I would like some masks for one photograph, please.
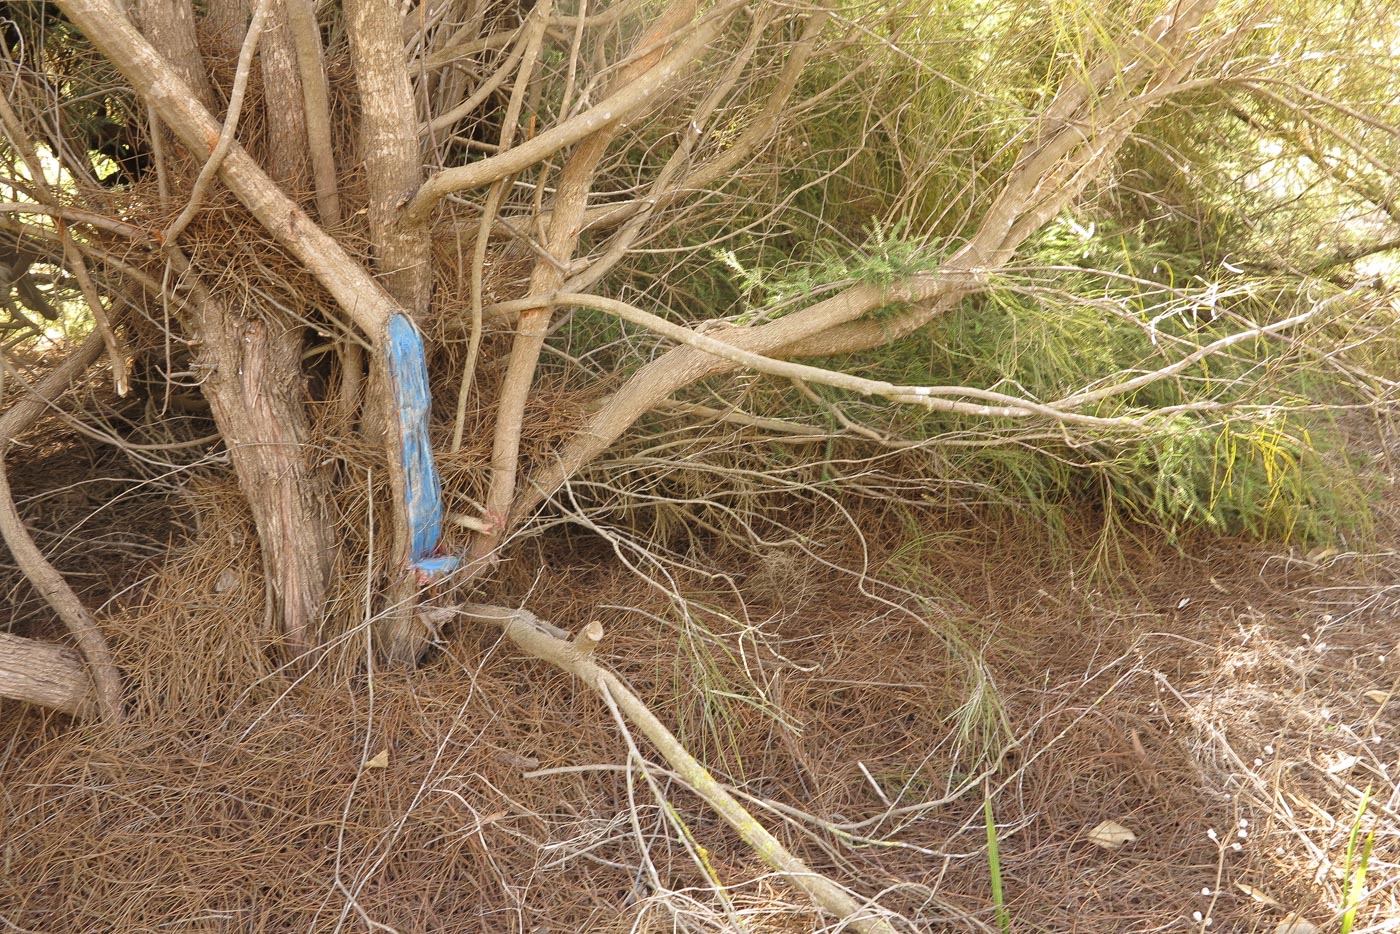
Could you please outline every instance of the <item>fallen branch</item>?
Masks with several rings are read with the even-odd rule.
[[[795,887],[807,894],[815,904],[861,934],[895,934],[895,928],[870,905],[860,903],[851,894],[792,854],[695,759],[639,698],[628,689],[617,676],[594,661],[593,651],[604,634],[601,625],[593,621],[571,640],[560,630],[526,610],[468,603],[457,608],[465,616],[500,626],[508,638],[526,653],[565,670],[614,703],[642,731],[682,779],[719,814],[764,861]]]
[[[67,646],[0,633],[0,698],[12,699],[53,709],[77,717],[94,713],[91,683],[81,657]]]

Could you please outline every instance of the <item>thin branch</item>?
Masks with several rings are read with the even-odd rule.
[[[1037,415],[1070,424],[1104,428],[1142,427],[1138,420],[1129,418],[1103,418],[1078,414],[1060,408],[992,391],[962,386],[908,386],[864,378],[850,373],[776,359],[753,352],[669,321],[624,302],[600,296],[568,292],[561,292],[547,298],[551,304],[589,307],[645,327],[658,334],[739,366],[769,375],[801,382],[826,385],[867,396],[879,396],[901,403],[916,405],[936,411],[985,417],[1017,418]],[[956,401],[952,396],[979,399],[981,403]],[[535,303],[539,299],[523,299],[518,304]]]
[[[80,290],[92,316],[96,330],[102,337],[111,364],[114,389],[119,397],[125,397],[129,389],[129,356],[114,329],[80,251],[76,248],[65,225],[61,229],[65,258],[65,264],[73,273],[79,284]]]
[[[423,223],[441,199],[456,192],[479,188],[535,165],[562,149],[632,115],[646,105],[708,49],[727,21],[727,14],[739,5],[732,2],[696,27],[690,36],[643,77],[627,83],[599,104],[510,150],[467,165],[445,169],[429,179],[412,198],[404,212],[405,222]]]

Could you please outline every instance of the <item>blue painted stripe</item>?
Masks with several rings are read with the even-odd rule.
[[[430,395],[423,342],[412,322],[403,314],[397,313],[390,318],[388,326],[388,361],[397,405],[402,461],[405,479],[406,510],[410,535],[410,563],[431,578],[447,573],[456,565],[455,559],[436,556],[442,533],[443,508],[440,479],[435,466],[429,436]]]

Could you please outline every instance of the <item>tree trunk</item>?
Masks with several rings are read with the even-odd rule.
[[[332,554],[328,519],[322,506],[326,484],[311,467],[306,456],[310,428],[305,407],[305,392],[300,370],[300,330],[276,321],[238,314],[212,298],[198,304],[192,318],[202,346],[201,364],[208,370],[202,388],[227,447],[242,491],[250,506],[262,551],[272,618],[293,651],[303,650],[317,641]]]
[[[361,106],[358,131],[366,172],[370,236],[377,279],[405,312],[419,321],[429,308],[432,282],[429,232],[424,222],[404,223],[401,204],[422,182],[422,161],[418,139],[418,118],[409,77],[399,8],[389,0],[348,0],[345,7],[347,29]],[[377,617],[381,645],[390,662],[411,666],[427,646],[427,632],[415,617],[417,581],[402,570],[408,566],[411,534],[403,511],[397,508],[384,599]],[[363,425],[371,436],[383,435],[391,451],[389,465],[395,496],[402,502],[408,494],[405,472],[394,452],[400,401],[386,371],[376,366],[365,402]]]
[[[331,536],[322,503],[325,485],[304,456],[310,435],[301,367],[303,328],[279,314],[244,314],[209,295],[192,305],[191,320],[201,347],[201,363],[207,374],[202,388],[226,444],[241,489],[250,506],[262,552],[270,619],[295,653],[317,642],[331,561]],[[294,189],[306,182],[305,126],[295,62],[283,4],[275,0],[260,48],[268,101],[271,175],[279,182]],[[148,37],[193,88],[208,87],[197,52],[192,45],[193,17],[187,0],[143,0],[142,23]],[[225,0],[210,7],[226,21],[236,21],[240,0]],[[169,21],[155,15],[161,9],[169,13]],[[189,18],[188,30],[175,28]]]

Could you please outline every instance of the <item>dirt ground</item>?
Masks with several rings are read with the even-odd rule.
[[[927,513],[919,526],[880,510],[805,515],[806,543],[750,552],[695,536],[663,569],[642,567],[598,534],[553,532],[518,547],[500,576],[499,592],[568,630],[596,618],[605,628],[602,656],[781,839],[820,870],[891,912],[902,931],[997,930],[985,802],[990,802],[1009,929],[1022,932],[1338,931],[1354,906],[1353,932],[1400,929],[1400,647],[1396,647],[1400,570],[1394,490],[1377,502],[1377,535],[1366,547],[1301,550],[1200,536],[1174,545],[1149,530],[1124,529],[1107,549],[1102,518],[1086,514],[1065,540],[1002,517]],[[799,932],[837,930],[757,859],[595,695],[484,630],[447,620],[435,655],[414,673],[358,667],[329,652],[307,671],[278,670],[260,642],[258,558],[230,527],[238,496],[219,479],[177,489],[73,444],[10,467],[37,534],[101,616],[131,690],[129,722],[110,731],[7,703],[0,708],[0,931]],[[14,632],[53,635],[45,610],[10,569],[4,580]],[[1114,848],[1091,839],[1107,820],[1133,836]]]

